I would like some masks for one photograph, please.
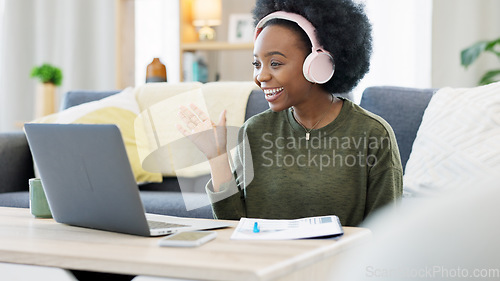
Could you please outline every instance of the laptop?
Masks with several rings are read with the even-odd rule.
[[[164,216],[153,216],[162,218],[155,221],[148,221],[146,217],[154,217],[146,214],[140,196],[139,189],[134,177],[119,128],[115,125],[59,124],[33,124],[25,124],[25,131],[33,157],[38,169],[52,214],[56,222],[77,226],[143,236],[160,236],[182,231],[214,229],[228,227],[228,224],[220,221]]]

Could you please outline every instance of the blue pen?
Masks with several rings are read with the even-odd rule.
[[[255,221],[253,231],[255,233],[259,233],[260,231],[260,229],[257,221],[256,223]]]

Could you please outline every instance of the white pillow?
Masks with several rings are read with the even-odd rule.
[[[476,88],[444,88],[438,91],[432,98],[425,112],[412,149],[406,168],[404,178],[404,188],[406,196],[427,196],[459,188],[472,188],[481,181],[485,181],[500,172],[500,82]]]

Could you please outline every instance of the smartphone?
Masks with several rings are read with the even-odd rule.
[[[177,247],[194,247],[199,246],[216,238],[217,234],[215,231],[186,231],[184,232],[179,232],[165,237],[158,241],[158,246]]]

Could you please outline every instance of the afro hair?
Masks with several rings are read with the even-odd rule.
[[[372,47],[372,29],[371,24],[364,11],[364,5],[355,3],[351,0],[257,0],[256,5],[252,11],[255,25],[265,16],[276,11],[282,11],[294,13],[301,15],[311,22],[316,29],[316,34],[319,41],[323,48],[331,53],[334,59],[335,65],[335,74],[327,83],[323,84],[324,89],[331,93],[345,93],[351,91],[359,82],[369,70]]]

